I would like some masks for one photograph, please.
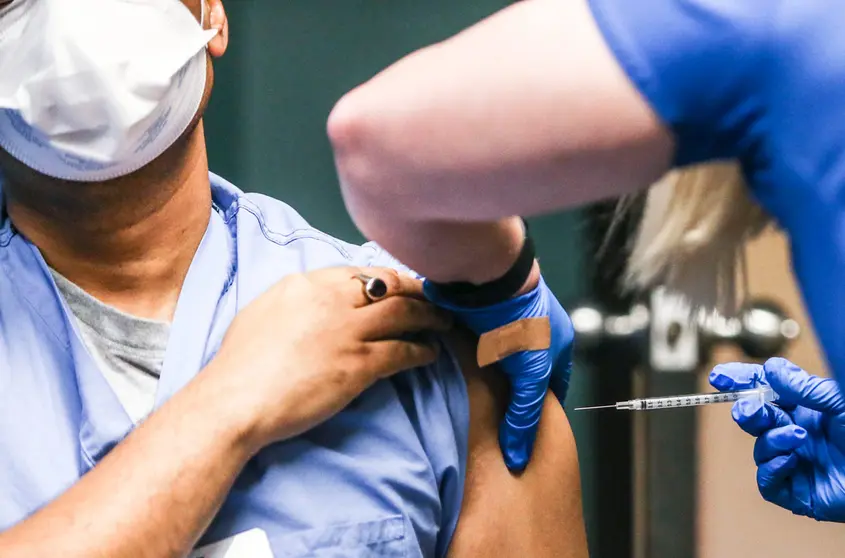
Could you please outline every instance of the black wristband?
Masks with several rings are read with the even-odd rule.
[[[458,282],[442,283],[430,282],[435,288],[438,294],[443,300],[456,306],[471,308],[475,308],[493,305],[510,299],[523,287],[531,272],[535,258],[535,248],[533,240],[530,236],[527,222],[523,221],[525,236],[522,248],[516,260],[509,270],[501,278],[482,284],[475,284],[467,282]]]

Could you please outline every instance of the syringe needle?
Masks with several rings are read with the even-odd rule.
[[[605,406],[601,406],[583,407],[573,409],[576,411],[585,410],[590,410],[616,408],[616,405],[603,405]]]

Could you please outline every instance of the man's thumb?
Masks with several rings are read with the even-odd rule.
[[[780,399],[776,402],[788,405],[798,405],[820,412],[836,414],[845,413],[845,400],[835,380],[822,378],[809,374],[798,366],[783,358],[774,358],[767,361],[764,366],[764,372],[767,380]]]

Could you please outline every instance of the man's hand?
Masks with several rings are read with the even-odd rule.
[[[742,429],[757,438],[753,456],[758,467],[757,482],[763,498],[794,513],[825,521],[845,522],[845,399],[836,381],[811,375],[785,359],[775,357],[762,365],[733,363],[717,366],[710,374],[710,383],[722,392],[749,389],[762,385],[770,385],[779,397],[774,405],[750,399],[736,401],[732,411],[733,418]]]
[[[245,463],[264,445],[293,436],[334,415],[372,383],[395,372],[432,362],[438,352],[430,342],[409,340],[407,334],[450,328],[450,319],[422,299],[421,282],[385,269],[367,269],[368,274],[381,277],[388,286],[387,297],[369,304],[360,281],[353,278],[360,269],[339,268],[288,277],[255,300],[236,317],[214,361],[134,431],[68,491],[24,521],[0,534],[0,557],[21,558],[59,554],[67,558],[86,558],[97,556],[144,558],[183,558],[196,543],[213,518]]]
[[[217,355],[213,380],[221,382],[227,400],[245,411],[245,424],[256,450],[270,443],[302,433],[334,415],[375,382],[392,374],[431,363],[437,356],[437,346],[416,334],[433,331],[446,331],[452,326],[449,315],[423,300],[421,280],[387,269],[367,268],[365,274],[383,279],[387,286],[387,296],[372,303],[365,297],[362,282],[354,277],[363,271],[356,268],[333,268],[287,277],[239,313],[230,328]]]

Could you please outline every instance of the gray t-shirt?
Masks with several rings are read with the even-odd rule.
[[[144,319],[129,315],[99,301],[53,270],[55,281],[75,318],[86,347],[125,409],[130,418],[137,424],[153,411],[156,392],[170,332],[170,323]]]

